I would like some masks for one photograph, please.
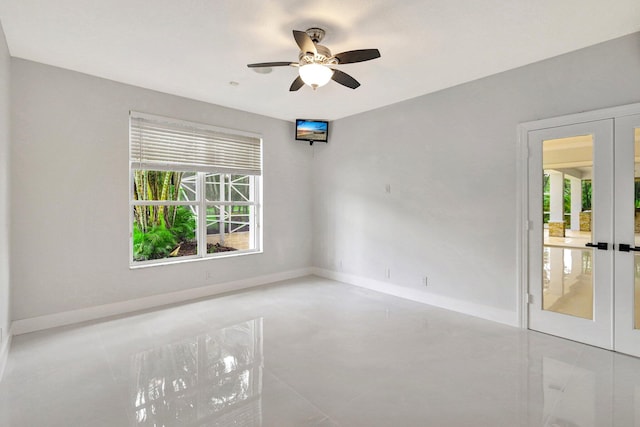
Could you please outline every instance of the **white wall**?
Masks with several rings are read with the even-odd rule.
[[[10,203],[9,199],[10,183],[10,165],[9,161],[10,141],[10,57],[2,27],[0,25],[0,328],[2,337],[0,341],[0,378],[2,374],[2,348],[7,340],[10,318],[10,289],[9,234]]]
[[[414,295],[424,294],[423,300],[445,298],[452,309],[458,303],[463,310],[471,304],[484,309],[504,312],[503,321],[516,324],[516,125],[521,122],[636,102],[640,101],[640,33],[555,58],[373,111],[336,121],[332,126],[330,143],[316,147],[314,166],[314,263],[320,268],[371,280],[378,285],[396,285]],[[391,194],[385,192],[385,184],[391,184]],[[391,269],[391,277],[386,279],[386,267]],[[421,281],[428,275],[428,287]]]
[[[515,322],[516,298],[516,125],[521,122],[640,101],[640,34],[636,34],[552,59],[332,123],[330,144],[307,145],[293,142],[291,123],[129,86],[20,59],[12,59],[11,228],[12,319],[17,320],[307,267],[312,265],[408,290],[413,293],[455,302],[464,310],[470,306],[503,312]],[[264,254],[133,270],[128,268],[128,113],[130,109],[260,133],[265,137]],[[207,270],[215,273],[213,280],[205,280]],[[426,289],[421,280],[427,275],[430,284]]]
[[[210,285],[309,267],[311,263],[310,161],[312,156],[309,147],[294,141],[291,123],[143,89],[19,59],[12,59],[12,77],[13,139],[11,147],[12,182],[11,195],[12,318],[16,320]],[[264,137],[264,253],[260,254],[131,270],[129,266],[128,219],[128,119],[129,109],[258,133]],[[206,281],[207,271],[213,272],[214,278]]]

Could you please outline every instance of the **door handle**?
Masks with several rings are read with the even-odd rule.
[[[596,248],[600,250],[607,250],[608,248],[608,243],[604,242],[599,242],[596,244],[590,242],[585,245],[587,247],[592,247]]]
[[[629,246],[631,245],[625,244],[619,244],[618,247],[619,247],[619,251],[623,252],[636,251],[640,251],[640,248],[634,247]]]

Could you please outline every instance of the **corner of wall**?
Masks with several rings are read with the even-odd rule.
[[[8,361],[9,352],[12,339],[12,332],[10,327],[6,337],[2,337],[3,341],[0,344],[0,382],[2,381],[4,374],[5,369]]]
[[[9,161],[11,140],[10,124],[11,108],[11,81],[10,77],[11,59],[3,28],[0,22],[0,92],[1,96],[0,103],[0,379],[1,381],[8,356],[11,339],[10,323],[11,319],[11,291],[10,286],[11,282],[10,247],[10,184],[11,178]]]

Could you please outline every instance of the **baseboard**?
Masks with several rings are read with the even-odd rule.
[[[13,321],[9,337],[0,351],[0,378],[4,368],[12,335],[17,335],[123,314],[216,295],[263,285],[313,274],[322,277],[442,308],[512,326],[519,327],[518,313],[434,294],[376,280],[339,272],[314,267],[287,271],[240,280],[184,290],[114,303],[17,320]]]
[[[518,315],[516,311],[509,311],[438,295],[405,287],[390,283],[335,271],[318,268],[313,268],[313,274],[322,277],[353,285],[410,300],[465,314],[511,326],[520,327]]]
[[[12,339],[13,334],[12,332],[12,328],[9,328],[6,338],[2,344],[0,348],[0,381],[2,381],[7,362],[8,361],[9,351]]]
[[[254,287],[313,274],[312,268],[304,268],[230,282],[222,283],[152,296],[119,302],[51,314],[24,319],[14,320],[12,324],[12,331],[14,335],[18,335],[56,327],[94,320],[111,316],[125,314],[133,312],[196,299]]]

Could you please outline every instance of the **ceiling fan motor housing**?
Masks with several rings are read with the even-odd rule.
[[[315,44],[316,49],[317,51],[316,55],[301,51],[299,54],[299,61],[301,65],[312,63],[317,63],[327,65],[334,65],[338,62],[333,58],[330,50],[326,46]]]
[[[325,34],[326,34],[324,29],[316,27],[311,27],[313,28],[310,28],[305,31],[307,34],[315,44],[319,43],[324,38]]]

